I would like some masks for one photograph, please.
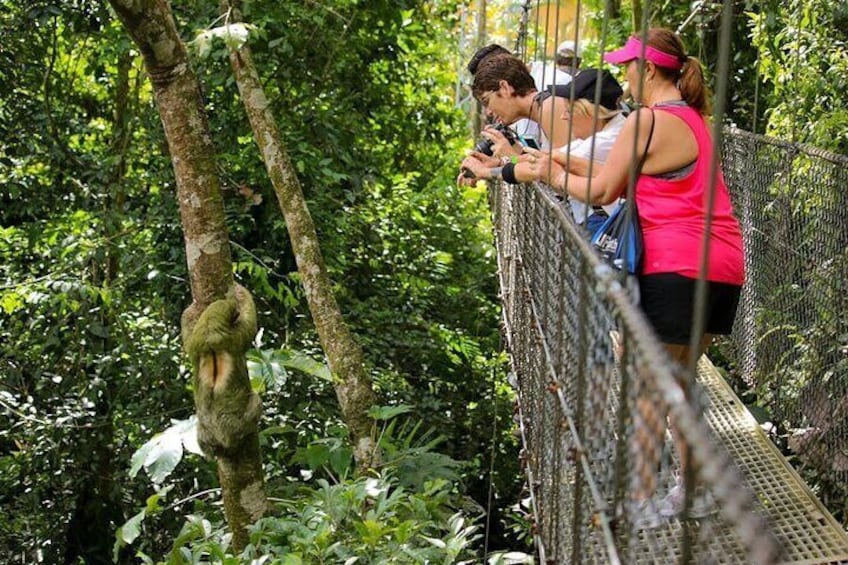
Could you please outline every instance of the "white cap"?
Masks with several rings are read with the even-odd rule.
[[[580,46],[574,43],[576,42],[569,40],[561,42],[557,49],[557,55],[564,57],[581,57],[581,51]]]

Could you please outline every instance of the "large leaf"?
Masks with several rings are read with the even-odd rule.
[[[248,368],[253,388],[258,392],[264,392],[265,388],[281,389],[288,379],[287,370],[296,370],[332,383],[332,375],[328,366],[324,363],[317,361],[305,353],[300,351],[287,349],[277,350],[253,350],[247,354]]]
[[[253,26],[239,22],[229,25],[225,25],[202,31],[189,45],[195,48],[199,57],[204,58],[211,52],[213,39],[223,39],[226,45],[233,50],[238,50],[247,41],[249,33]]]
[[[141,524],[146,516],[146,509],[143,509],[116,530],[116,540],[113,549],[113,561],[117,562],[120,549],[131,544],[137,539],[141,532]]]
[[[408,405],[398,405],[396,406],[373,406],[369,409],[368,416],[376,420],[389,420],[401,414],[412,412],[413,407]]]
[[[191,453],[202,454],[197,441],[197,419],[194,415],[186,420],[173,420],[171,426],[147,442],[133,454],[129,473],[132,478],[143,467],[153,483],[159,484],[172,473],[182,458],[184,448]]]
[[[330,369],[326,364],[316,361],[304,353],[296,351],[290,352],[290,356],[286,359],[282,360],[282,363],[285,367],[298,370],[302,372],[332,383],[332,375]]]

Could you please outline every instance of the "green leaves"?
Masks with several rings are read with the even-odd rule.
[[[395,406],[373,406],[368,412],[369,417],[375,420],[382,421],[389,420],[399,415],[411,412],[414,408],[409,405],[397,405]]]
[[[193,415],[189,419],[180,421],[172,420],[173,425],[153,437],[135,452],[132,457],[129,473],[130,477],[135,477],[143,466],[153,484],[161,484],[174,470],[182,458],[183,449],[195,454],[203,455],[197,443],[197,417]]]
[[[247,353],[248,370],[254,390],[261,393],[268,389],[278,390],[284,386],[288,379],[288,370],[296,370],[315,378],[332,383],[333,379],[329,367],[324,363],[318,362],[304,352],[285,348],[277,350],[252,350]]]
[[[318,471],[325,467],[337,477],[345,477],[350,470],[352,463],[352,449],[347,442],[339,438],[323,438],[297,450],[292,462],[303,464],[312,471]]]
[[[238,280],[254,292],[268,343],[288,349],[251,352],[251,378],[264,397],[262,450],[270,485],[296,485],[300,468],[336,480],[349,474],[350,453],[326,366],[310,322],[291,249],[227,65],[217,57],[249,40],[312,210],[345,314],[366,347],[368,366],[389,405],[372,413],[383,424],[410,411],[453,437],[443,447],[459,456],[478,452],[488,433],[489,353],[498,346],[494,267],[484,195],[453,187],[454,159],[467,137],[463,115],[453,107],[456,2],[338,0],[300,3],[261,0],[244,4],[246,19],[257,27],[224,26],[202,32],[193,45],[208,57],[191,61],[201,79],[222,177]],[[107,526],[132,518],[121,531],[122,542],[175,563],[219,561],[226,544],[202,546],[218,532],[218,508],[208,511],[213,524],[193,519],[179,542],[193,549],[155,555],[201,501],[139,520],[147,482],[119,480],[125,469],[174,488],[180,500],[216,485],[213,465],[186,456],[193,434],[168,418],[185,418],[192,407],[178,335],[180,311],[190,300],[171,164],[142,59],[103,2],[38,0],[38,7],[6,1],[0,21],[0,91],[0,220],[0,350],[4,359],[3,399],[21,413],[3,412],[0,440],[16,449],[0,458],[2,493],[11,497],[0,539],[0,555],[23,550],[30,561],[63,562],[67,521],[87,499],[105,518],[92,537],[102,538],[105,560],[113,549]],[[451,457],[422,449],[430,440],[407,443],[403,428],[395,440],[396,483],[410,490],[433,476],[459,478],[461,469]],[[388,527],[400,560],[419,563],[432,549],[418,530],[437,540],[450,511],[419,523],[419,507]],[[177,7],[178,26],[184,31],[210,26],[208,6],[188,2]],[[313,540],[333,556],[339,535],[315,527]],[[314,550],[296,550],[278,558],[283,562],[316,563]],[[410,504],[434,506],[438,493],[400,496]],[[366,555],[352,555],[341,561],[375,562]],[[101,476],[109,488],[86,491]],[[469,397],[484,407],[466,411]],[[172,427],[151,440],[152,431]]]
[[[161,511],[160,502],[172,488],[172,485],[158,490],[155,494],[148,497],[146,505],[143,509],[118,528],[115,533],[116,539],[113,549],[113,561],[117,562],[120,550],[124,547],[133,544],[137,538],[141,535],[141,527],[142,523],[147,516],[155,514]]]
[[[116,540],[113,551],[113,561],[117,562],[120,549],[131,544],[138,538],[141,533],[141,524],[146,515],[146,510],[142,510],[116,530]]]
[[[421,491],[407,490],[398,486],[390,472],[377,477],[365,477],[335,485],[324,482],[300,500],[283,503],[278,509],[278,517],[265,518],[257,523],[251,539],[253,546],[245,552],[244,559],[265,556],[272,560],[295,554],[305,563],[456,563],[460,558],[473,556],[472,545],[478,537],[476,525],[467,525],[465,517],[451,510],[450,483],[431,482]]]
[[[825,0],[798,0],[786,3],[770,3],[765,13],[750,14],[750,26],[753,44],[758,50],[760,75],[772,91],[766,102],[767,133],[781,138],[800,141],[842,153],[848,153],[848,112],[843,101],[848,82],[848,35],[843,24],[845,20],[845,7],[835,11],[833,3]]]

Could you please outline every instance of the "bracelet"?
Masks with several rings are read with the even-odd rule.
[[[512,155],[510,158],[510,162],[513,164],[517,164],[519,159],[520,158],[516,155]]]
[[[503,167],[496,167],[494,168],[490,168],[489,171],[490,177],[488,178],[500,179],[502,175],[502,173]]]
[[[511,161],[511,157],[505,155],[500,158],[500,162],[501,166],[504,166],[510,163]]]
[[[503,180],[510,184],[518,184],[514,171],[515,167],[515,164],[511,163],[502,168],[502,176]]]

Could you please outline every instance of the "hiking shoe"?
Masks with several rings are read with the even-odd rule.
[[[683,513],[685,498],[685,488],[681,481],[678,480],[677,484],[670,490],[668,494],[658,505],[658,511],[660,515],[668,518],[677,516]],[[715,510],[714,499],[707,489],[703,487],[696,488],[689,510],[688,516],[692,518],[702,518],[710,514]]]

